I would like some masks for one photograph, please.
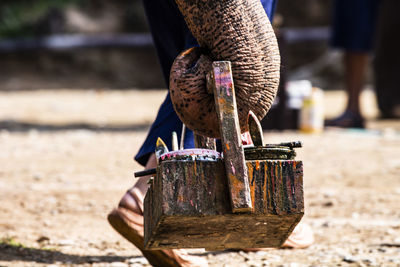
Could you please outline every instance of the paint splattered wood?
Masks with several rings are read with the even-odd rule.
[[[210,250],[235,248],[278,247],[284,242],[302,217],[304,212],[303,187],[303,167],[301,161],[289,160],[276,160],[246,161],[250,184],[251,200],[254,207],[254,213],[232,213],[229,201],[229,191],[226,179],[224,163],[221,159],[211,160],[200,160],[195,158],[182,161],[171,159],[162,161],[157,170],[157,175],[153,181],[146,196],[144,204],[145,245],[147,249],[194,248],[206,248]]]
[[[195,134],[194,135],[194,139],[195,147],[198,148],[202,148],[214,150],[216,149],[216,143],[214,138],[211,138]]]
[[[217,113],[220,127],[221,139],[223,146],[225,168],[228,181],[231,203],[233,212],[251,212],[252,208],[249,185],[248,181],[243,148],[240,136],[240,129],[237,110],[235,94],[230,62],[226,61],[215,61],[212,66],[212,82],[211,86],[213,87]]]

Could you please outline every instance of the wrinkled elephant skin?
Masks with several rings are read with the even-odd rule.
[[[246,122],[249,110],[253,111],[260,120],[266,115],[275,97],[279,82],[280,58],[277,42],[270,22],[259,0],[176,0],[179,8],[182,13],[189,28],[200,45],[200,48],[192,48],[180,54],[176,59],[171,69],[170,84],[171,97],[175,110],[182,121],[197,134],[212,137],[220,137],[213,95],[209,93],[206,87],[206,75],[211,69],[212,61],[231,61],[237,102],[241,131],[247,130]]]

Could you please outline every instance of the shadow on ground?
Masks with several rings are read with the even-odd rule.
[[[88,256],[72,255],[53,250],[44,249],[28,248],[20,246],[14,246],[6,244],[0,244],[0,261],[21,261],[41,263],[50,264],[54,263],[59,262],[70,264],[98,263],[123,262],[132,258],[137,258],[140,256],[131,256],[127,257],[119,256]]]
[[[138,258],[142,258],[142,256],[135,256],[97,255],[87,255],[83,256],[79,255],[67,254],[54,250],[49,249],[45,249],[29,248],[21,246],[16,246],[2,243],[4,244],[0,244],[0,261],[7,261],[9,262],[16,261],[33,262],[47,264],[59,263],[72,264],[82,264],[122,262],[124,262],[130,259]],[[238,251],[232,250],[227,250],[225,251],[218,251],[198,253],[190,253],[193,255],[204,256],[209,254],[214,255],[224,254]]]
[[[10,120],[0,120],[0,130],[6,130],[12,132],[26,132],[30,130],[47,131],[52,131],[77,130],[87,130],[103,132],[119,132],[138,131],[142,131],[146,130],[151,126],[147,123],[139,124],[115,125],[99,125],[87,123],[80,123],[58,124],[47,124],[26,122],[22,121]]]

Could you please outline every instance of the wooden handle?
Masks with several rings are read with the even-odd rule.
[[[242,212],[252,212],[252,205],[248,178],[243,147],[240,136],[240,129],[237,110],[234,87],[231,69],[231,65],[229,61],[213,61],[211,77],[213,90],[220,127],[221,139],[223,148],[225,168],[230,194],[232,209],[233,213]]]

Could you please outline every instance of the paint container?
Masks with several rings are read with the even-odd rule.
[[[323,131],[324,121],[324,113],[323,96],[324,98],[323,92],[320,88],[312,87],[309,94],[305,97],[303,99],[302,107],[299,116],[299,127],[302,132],[311,133],[319,133]]]

